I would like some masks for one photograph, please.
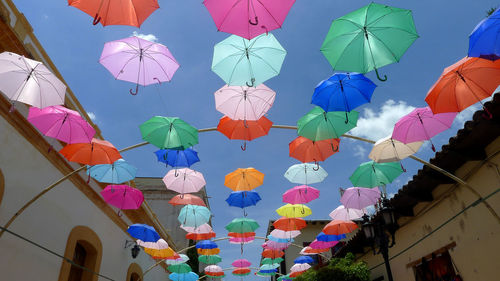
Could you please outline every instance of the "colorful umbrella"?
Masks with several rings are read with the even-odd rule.
[[[240,86],[230,86],[226,85],[214,93],[215,97],[216,109],[223,114],[233,120],[258,120],[267,113],[274,103],[276,93],[262,83],[256,87]]]
[[[193,272],[189,272],[183,274],[173,273],[169,274],[169,279],[173,281],[196,281],[199,279],[199,275]]]
[[[179,274],[191,272],[192,270],[190,266],[185,263],[180,263],[182,264],[177,264],[168,266],[168,271],[175,273],[179,273]]]
[[[199,162],[198,154],[194,149],[187,148],[183,150],[175,149],[163,149],[155,151],[158,161],[164,163],[173,167],[189,167],[193,164]]]
[[[277,281],[290,281],[294,279],[294,278],[289,276],[289,274],[287,275],[285,275],[278,277]]]
[[[201,233],[190,233],[192,232],[185,234],[186,239],[195,240],[193,241],[206,240],[211,239],[216,237],[216,233],[215,232]]]
[[[180,226],[182,229],[190,233],[202,234],[209,233],[213,231],[212,227],[208,224],[205,223],[197,227],[195,227],[183,225]]]
[[[378,202],[381,196],[380,192],[378,187],[369,188],[357,187],[352,187],[345,190],[340,200],[341,202],[346,208],[361,209],[374,205]]]
[[[66,85],[59,80],[49,69],[40,62],[26,58],[11,52],[4,52],[0,54],[0,91],[5,95],[13,102],[17,101],[40,108],[56,105],[63,105],[65,100]],[[10,110],[14,110],[13,106]]]
[[[330,248],[316,249],[314,249],[308,246],[309,247],[304,247],[300,252],[301,255],[314,255],[325,252],[330,251]]]
[[[329,215],[333,220],[340,220],[349,221],[361,218],[365,213],[365,209],[360,209],[346,208],[345,206],[341,205],[336,208],[336,209],[332,211]]]
[[[305,263],[302,263],[298,264],[294,264],[290,269],[291,272],[300,272],[308,270],[308,269],[312,267],[309,264]]]
[[[301,256],[297,257],[294,261],[295,264],[301,264],[310,263],[314,263],[314,261],[311,257],[307,256]]]
[[[301,233],[302,232],[298,230],[286,231],[278,229],[275,229],[270,232],[270,235],[274,236],[274,237],[283,239],[290,238],[294,238],[300,235]]]
[[[216,264],[222,262],[222,258],[218,255],[202,255],[198,257],[198,261],[203,263],[206,264]]]
[[[262,247],[266,249],[281,250],[287,249],[291,244],[292,243],[288,242],[283,243],[270,240],[268,240],[268,241],[262,244]]]
[[[189,257],[187,257],[187,255],[182,254],[178,254],[179,257],[175,259],[167,259],[166,258],[165,263],[169,265],[176,264],[187,263],[185,262],[189,261]]]
[[[167,173],[163,179],[167,189],[183,194],[186,193],[197,192],[203,188],[207,184],[202,173],[186,168],[181,169],[177,169],[171,170]]]
[[[196,248],[199,249],[211,249],[218,248],[217,244],[214,242],[210,240],[202,240],[204,241],[200,241],[196,244]]]
[[[353,222],[347,221],[335,220],[333,220],[325,226],[322,231],[324,233],[327,235],[338,235],[350,233],[358,228],[357,224]]]
[[[93,138],[91,143],[83,143],[69,144],[64,147],[59,151],[68,161],[75,162],[82,164],[90,165],[107,164],[111,164],[118,160],[122,158],[118,151],[110,142]]]
[[[229,205],[230,206],[236,207],[243,208],[251,206],[255,206],[261,199],[261,198],[257,192],[247,191],[233,191],[226,200],[226,201]]]
[[[238,276],[246,276],[250,274],[251,270],[248,268],[237,268],[232,271],[232,274]]]
[[[468,57],[479,57],[491,60],[496,60],[500,58],[500,50],[498,47],[500,44],[498,33],[500,33],[500,10],[497,8],[488,18],[484,19],[476,26],[472,32],[469,37],[469,44]]]
[[[299,230],[304,228],[308,225],[307,224],[305,220],[300,218],[293,218],[281,217],[280,219],[276,220],[273,224],[273,225],[275,229],[279,229],[284,231]]]
[[[133,209],[138,209],[144,201],[144,197],[141,191],[135,188],[131,187],[127,185],[109,185],[100,192],[102,196],[107,203],[116,207],[122,210]]]
[[[178,256],[173,249],[169,248],[164,249],[160,249],[144,248],[145,253],[146,253],[155,259],[176,259],[180,256]]]
[[[336,138],[317,141],[312,141],[307,138],[299,136],[295,139],[289,143],[289,156],[294,158],[304,163],[308,162],[312,162],[325,161],[329,157],[339,151],[339,147],[340,139]]]
[[[414,154],[419,150],[423,143],[422,141],[413,142],[406,144],[395,139],[390,136],[388,136],[377,141],[374,145],[368,157],[378,163],[383,163],[400,161]]]
[[[273,35],[266,33],[258,36],[250,40],[234,35],[232,35],[221,42],[215,45],[212,66],[212,70],[224,80],[229,85],[254,87],[279,74],[280,69],[286,55],[286,52]]]
[[[259,228],[259,225],[255,220],[246,218],[234,218],[230,223],[225,226],[226,230],[230,232],[244,233],[249,232],[255,232],[256,229]]]
[[[272,270],[277,268],[281,265],[279,264],[265,264],[261,266],[260,265],[260,270],[265,271]]]
[[[290,278],[295,278],[303,274],[305,271],[300,271],[302,272],[291,272],[289,275]]]
[[[311,215],[312,213],[311,209],[305,205],[301,204],[287,204],[283,206],[282,206],[275,211],[281,216],[289,218],[305,217]]]
[[[293,183],[303,184],[308,185],[306,184],[311,184],[321,182],[329,175],[321,166],[307,163],[302,164],[296,164],[289,167],[284,175],[284,177]]]
[[[297,123],[297,131],[299,136],[303,136],[313,141],[317,141],[341,137],[343,134],[356,127],[359,113],[357,111],[345,112],[342,111],[326,112],[320,107],[317,106],[308,113],[299,119]]]
[[[273,123],[268,119],[264,116],[257,121],[233,120],[226,116],[221,118],[216,129],[230,139],[233,139],[249,141],[267,135]],[[242,145],[242,150],[246,150],[246,141],[243,147]]]
[[[361,164],[354,172],[349,178],[351,182],[354,186],[367,187],[374,187],[389,184],[403,172],[401,165],[397,162],[381,163],[377,163],[373,161],[369,161]]]
[[[312,249],[320,250],[321,249],[328,249],[333,247],[340,242],[336,241],[331,241],[327,242],[315,240],[308,246]]]
[[[208,273],[212,273],[223,272],[222,268],[220,266],[214,265],[210,265],[206,267],[205,266],[204,271]]]
[[[279,250],[265,249],[262,253],[261,255],[266,258],[269,258],[274,259],[279,258],[284,256],[284,252]]]
[[[296,186],[286,191],[282,196],[283,202],[291,204],[304,204],[312,201],[318,198],[321,192],[317,189],[306,185],[299,185],[301,186]]]
[[[159,239],[158,241],[154,242],[145,242],[139,239],[136,240],[137,245],[141,246],[145,248],[156,249],[158,250],[170,248],[167,242],[163,239]]]
[[[203,206],[193,205],[185,205],[181,210],[179,215],[178,220],[182,225],[194,227],[198,227],[206,223],[210,220],[211,214],[208,208]]]
[[[265,258],[261,260],[261,264],[280,264],[283,260],[284,262],[284,259],[279,257],[277,258],[273,258],[275,259],[269,258]]]
[[[346,236],[345,234],[337,235],[328,235],[322,232],[316,236],[316,240],[319,241],[324,242],[328,242],[339,241],[346,238]]]
[[[294,242],[294,239],[292,238],[278,238],[271,235],[269,235],[266,237],[268,240],[269,241],[273,241],[279,243],[290,243]]]
[[[145,224],[133,224],[128,227],[127,231],[130,235],[136,239],[143,240],[141,241],[148,242],[157,242],[160,238],[159,234],[156,231],[153,227]]]
[[[87,174],[99,182],[119,184],[125,182],[133,180],[136,176],[137,168],[128,163],[123,159],[119,159],[111,164],[101,164],[87,167]]]
[[[204,201],[199,197],[195,195],[189,194],[180,194],[175,196],[167,202],[171,204],[172,205],[195,205],[207,207]]]
[[[229,237],[242,238],[247,238],[252,237],[252,238],[256,236],[256,233],[254,232],[247,232],[241,233],[233,232],[229,232],[228,235]]]
[[[240,259],[236,260],[232,263],[230,264],[234,267],[241,268],[249,267],[251,266],[251,262],[247,261],[249,260],[243,259]]]
[[[220,249],[219,248],[216,248],[212,249],[197,249],[198,254],[203,255],[216,255],[220,253]]]
[[[184,148],[192,147],[198,143],[198,130],[179,118],[175,117],[168,117],[156,116],[141,124],[140,127],[141,133],[144,140],[156,146],[161,149]]]
[[[411,11],[392,7],[375,3],[370,4],[333,21],[329,31],[322,45],[321,50],[332,66],[334,70],[365,73],[375,69],[378,79],[384,82],[387,78],[382,79],[378,73],[378,68],[399,61],[402,56],[411,45],[418,37],[415,27]]]
[[[235,191],[249,191],[263,184],[264,177],[263,173],[255,169],[256,168],[240,168],[226,175],[224,185]]]
[[[252,243],[255,239],[255,237],[251,236],[253,237],[232,237],[229,239],[229,243],[234,244],[242,244],[240,245]]]

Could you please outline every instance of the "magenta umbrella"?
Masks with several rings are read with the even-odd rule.
[[[30,107],[27,119],[32,124],[44,135],[54,138],[69,144],[78,143],[90,143],[96,132],[92,126],[84,119],[81,116],[77,111],[71,110],[59,105],[51,106],[41,109],[36,107]]]
[[[340,200],[343,205],[347,208],[362,209],[372,205],[375,205],[378,201],[381,195],[378,187],[370,188],[356,187],[352,187],[345,190]]]
[[[218,30],[240,36],[249,40],[259,35],[281,27],[290,9],[296,0],[204,0],[204,4],[211,15],[216,25]]]
[[[417,108],[402,118],[396,123],[393,131],[392,138],[402,142],[406,144],[415,142],[428,140],[430,141],[432,137],[451,127],[453,121],[457,114],[456,112],[434,114],[428,106],[423,108]],[[432,149],[435,152],[435,148],[431,141]]]
[[[296,186],[286,191],[282,196],[283,202],[293,204],[304,204],[314,200],[318,198],[320,193],[321,192],[317,189],[306,185],[299,185],[301,186]]]
[[[216,106],[216,109],[223,114],[234,120],[249,120],[253,121],[258,120],[263,116],[264,116],[274,103],[276,93],[272,90],[263,84],[261,84],[256,87],[240,86],[230,86],[226,85],[214,93]]]
[[[127,185],[108,185],[105,189],[100,192],[106,202],[122,210],[131,209],[138,209],[141,205],[144,200],[143,193],[139,190],[134,188]]]
[[[159,84],[170,81],[172,77],[179,67],[179,63],[175,59],[167,47],[161,44],[146,40],[134,36],[131,37],[105,43],[99,62],[107,69],[109,70],[116,79],[136,83],[136,89],[134,93],[131,89],[130,94],[136,95],[138,91],[138,85],[144,86],[157,83]]]
[[[325,249],[334,247],[335,245],[339,243],[339,241],[333,241],[329,242],[319,241],[315,239],[309,246],[310,247],[313,249]]]
[[[234,244],[247,244],[252,243],[255,239],[255,237],[232,237],[229,239],[229,243]]]
[[[172,190],[181,194],[197,192],[203,188],[207,184],[202,173],[188,168],[182,168],[180,169],[173,169],[168,172],[163,179],[167,189]]]
[[[249,267],[251,266],[251,262],[247,261],[249,260],[243,259],[237,259],[239,260],[235,260],[231,265],[234,267],[241,268],[245,267]]]

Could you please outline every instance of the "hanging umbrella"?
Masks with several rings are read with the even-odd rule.
[[[283,243],[270,240],[269,240],[261,245],[265,249],[282,250],[287,249],[291,244],[292,243],[288,242]]]
[[[274,236],[274,237],[283,239],[288,238],[294,238],[300,235],[301,233],[302,232],[298,230],[284,231],[279,229],[275,229],[270,232],[270,235]]]
[[[179,257],[176,259],[167,259],[166,258],[165,263],[169,265],[173,265],[178,264],[185,263],[190,260],[188,256],[183,254],[179,254]]]
[[[397,162],[381,163],[377,163],[373,161],[369,161],[361,164],[354,172],[349,178],[351,182],[354,186],[367,187],[374,187],[391,183],[395,179],[403,172],[401,165]]]
[[[327,242],[315,240],[308,246],[312,249],[317,249],[315,250],[324,249],[328,249],[333,247],[340,242],[336,241],[333,241]]]
[[[246,141],[250,141],[257,138],[267,135],[272,126],[272,122],[264,116],[257,121],[237,120],[233,120],[226,116],[221,118],[216,129],[230,139],[244,140],[245,142],[244,146],[242,146],[242,150],[246,150]]]
[[[163,239],[159,239],[158,241],[154,242],[146,242],[139,239],[136,240],[137,245],[141,246],[145,248],[155,249],[160,250],[169,248],[169,246],[167,242]]]
[[[295,265],[296,264],[303,264],[314,263],[314,261],[311,257],[307,256],[300,256],[298,257],[294,260]]]
[[[218,248],[217,244],[214,242],[210,240],[202,240],[204,241],[200,241],[196,244],[196,248],[199,249],[211,249]]]
[[[311,215],[312,213],[311,209],[305,205],[301,204],[287,204],[283,206],[282,206],[275,211],[281,216],[289,218],[305,217]]]
[[[315,255],[329,251],[330,251],[330,248],[318,249],[314,249],[308,246],[306,247],[304,247],[300,252],[301,255]]]
[[[172,205],[195,205],[207,207],[204,201],[199,197],[195,195],[189,194],[180,194],[175,196],[167,202],[171,204]]]
[[[222,258],[218,255],[202,255],[198,257],[198,261],[207,264],[216,264],[222,262]]]
[[[284,262],[284,259],[279,257],[277,258],[273,258],[275,259],[269,258],[265,258],[261,260],[261,264],[280,264],[283,260]]]
[[[356,127],[359,113],[356,111],[347,112],[339,111],[326,112],[320,107],[317,106],[308,113],[299,119],[297,123],[297,131],[299,136],[303,136],[313,141],[317,141],[341,137],[343,134]]]
[[[291,272],[300,272],[308,270],[308,269],[312,267],[309,264],[305,263],[302,263],[298,264],[294,264],[290,269]]]
[[[291,272],[289,275],[290,278],[295,278],[303,274],[305,271],[300,271],[302,272]]]
[[[301,186],[296,186],[286,191],[282,196],[283,202],[291,204],[304,204],[312,201],[318,198],[321,192],[317,189],[306,185],[299,185]]]
[[[198,154],[195,150],[188,148],[182,150],[178,149],[163,149],[155,151],[158,161],[164,163],[168,166],[169,165],[173,167],[190,167],[191,165],[200,161]]]
[[[255,169],[256,168],[240,168],[226,175],[224,185],[235,191],[249,191],[263,184],[264,177],[263,173]]]
[[[190,266],[185,263],[180,263],[182,264],[177,264],[168,266],[168,271],[175,273],[179,273],[179,274],[191,272],[192,270]]]
[[[178,220],[181,224],[186,226],[197,227],[202,225],[206,223],[210,220],[211,214],[208,208],[203,206],[193,205],[185,205],[181,210],[179,215]]]
[[[498,33],[500,33],[500,10],[497,8],[488,18],[484,19],[476,26],[472,32],[469,37],[469,44],[468,57],[479,57],[487,59],[494,61],[500,58],[500,50],[498,47],[500,44]]]
[[[224,80],[229,85],[254,87],[279,74],[283,61],[287,53],[273,35],[265,33],[258,36],[250,40],[234,35],[229,37],[215,45],[212,66],[212,70]]]
[[[314,162],[325,161],[329,157],[339,151],[339,147],[340,139],[336,138],[317,141],[312,141],[307,138],[299,136],[295,139],[289,143],[289,156],[294,158],[304,163],[309,162]]]
[[[136,239],[139,239],[145,242],[157,242],[160,238],[159,234],[156,231],[153,227],[145,224],[133,224],[128,227],[127,231],[130,235]]]
[[[173,281],[195,281],[199,280],[199,275],[193,272],[189,272],[187,273],[180,274],[176,273],[173,273],[169,274],[169,279]]]
[[[144,201],[144,197],[141,191],[135,188],[131,187],[127,185],[109,185],[101,191],[101,195],[107,203],[116,207],[121,210],[134,209],[138,209]]]
[[[295,278],[293,278],[288,275],[283,275],[279,277],[278,277],[277,281],[290,281],[294,279]]]
[[[232,263],[230,264],[234,267],[241,268],[249,267],[251,266],[251,262],[247,261],[249,260],[243,259],[240,259],[236,260]]]
[[[128,163],[123,159],[119,159],[111,164],[101,164],[87,167],[87,174],[99,182],[119,184],[125,182],[133,180],[136,176],[137,168]]]
[[[216,109],[223,114],[233,120],[258,120],[265,115],[272,106],[274,102],[276,94],[275,92],[263,84],[261,84],[256,87],[240,86],[230,86],[226,85],[214,93],[215,99]]]
[[[378,187],[369,188],[357,187],[352,187],[345,190],[340,200],[343,205],[348,208],[361,209],[374,205],[378,202],[381,196],[380,192]]]
[[[235,232],[229,232],[228,235],[229,237],[242,238],[247,238],[252,237],[252,238],[256,236],[256,233],[254,232],[245,232],[241,233]]]
[[[161,44],[157,43],[134,36],[131,37],[105,43],[99,62],[117,79],[120,80],[136,83],[136,88],[134,93],[131,89],[129,94],[137,95],[139,84],[143,86],[165,82],[169,82],[179,67],[179,63],[175,59],[167,47]]]
[[[273,225],[275,229],[279,229],[284,231],[299,230],[304,228],[308,225],[307,224],[305,220],[300,218],[293,218],[281,217],[280,219],[276,220],[273,224]]]
[[[311,103],[321,107],[325,112],[336,111],[340,111],[349,112],[357,107],[370,102],[371,98],[376,86],[373,82],[362,74],[352,73],[336,73],[329,78],[321,82],[315,89]]]
[[[321,166],[307,163],[302,164],[296,164],[289,167],[284,175],[284,177],[293,183],[302,184],[306,184],[304,185],[311,184],[321,182],[329,175]]]
[[[260,270],[272,270],[277,268],[281,265],[277,264],[265,264],[261,266],[260,265]]]
[[[118,160],[122,158],[118,151],[110,142],[93,138],[91,143],[83,143],[69,144],[64,147],[59,151],[68,161],[83,164],[90,165],[107,164],[111,164]]]
[[[197,241],[202,240],[206,240],[211,239],[216,237],[216,233],[214,232],[210,232],[206,233],[188,233],[185,235],[186,239],[191,240]]]
[[[188,232],[193,233],[200,234],[209,233],[213,231],[212,227],[208,224],[205,223],[197,227],[195,227],[183,225],[180,226],[182,229]]]
[[[242,244],[240,245],[252,243],[255,239],[255,237],[232,237],[229,239],[229,243],[234,244]]]
[[[212,249],[197,249],[197,253],[201,255],[216,255],[220,253],[220,249],[219,248],[216,248]]]
[[[265,249],[262,253],[261,255],[266,258],[269,258],[274,259],[279,258],[283,256],[284,256],[284,252],[279,250],[277,250]]]
[[[242,233],[249,232],[255,232],[256,229],[259,228],[259,225],[255,220],[246,218],[238,218],[234,219],[228,224],[225,227],[227,231],[232,232]]]
[[[445,69],[440,77],[427,94],[425,100],[432,110],[433,113],[459,112],[478,102],[484,107],[482,100],[491,96],[500,83],[500,60],[492,61],[480,58],[476,58],[466,57]],[[485,109],[491,118],[491,114]]]
[[[144,248],[145,253],[149,255],[154,259],[166,259],[168,258],[172,259],[176,259],[180,256],[178,256],[173,249],[169,248],[164,249],[160,249]]]
[[[269,235],[266,237],[268,240],[269,241],[273,241],[279,243],[290,243],[294,242],[294,239],[292,238],[278,238],[271,235]]]
[[[432,144],[431,138],[445,130],[450,128],[457,113],[453,112],[446,113],[434,114],[428,106],[423,108],[417,108],[400,119],[395,125],[392,136],[393,139],[400,141],[406,144],[427,140],[431,141],[432,149],[434,152],[435,150],[434,144]]]
[[[220,266],[214,265],[210,265],[206,267],[205,266],[204,271],[207,273],[212,273],[223,272],[222,268]]]
[[[250,274],[251,270],[248,268],[237,268],[232,271],[232,274],[236,276],[246,276]]]
[[[378,68],[399,61],[402,56],[411,45],[418,37],[415,27],[411,11],[374,3],[373,2],[368,5],[333,21],[329,31],[322,45],[321,50],[332,66],[334,70],[350,72],[366,73],[374,69],[379,80],[384,81],[388,78],[382,79],[378,72]]]
[[[233,191],[226,200],[226,201],[229,205],[230,206],[236,207],[243,208],[251,206],[255,206],[261,199],[261,198],[257,192],[247,191]]]
[[[360,209],[348,208],[342,205],[340,205],[328,215],[335,220],[341,220],[348,221],[355,220],[360,218],[366,213],[364,209]]]
[[[175,149],[192,147],[198,143],[198,130],[179,118],[175,117],[168,117],[156,116],[141,124],[140,127],[141,133],[144,140],[156,146],[161,149]]]
[[[419,150],[423,143],[422,141],[413,142],[406,144],[395,139],[390,136],[388,136],[377,141],[374,145],[368,157],[378,163],[383,163],[400,161],[414,154]]]
[[[346,234],[351,232],[357,229],[358,227],[356,223],[348,221],[333,220],[325,226],[322,231],[324,233],[328,235],[337,235]]]
[[[346,236],[345,234],[337,235],[328,235],[322,232],[316,236],[316,240],[322,242],[330,242],[339,241],[346,238]]]
[[[0,54],[0,91],[5,95],[13,102],[18,101],[35,107],[42,108],[55,105],[63,105],[65,100],[66,85],[63,83],[40,62],[26,58],[11,52],[4,52]],[[10,111],[14,110],[13,106]]]
[[[167,189],[183,194],[187,193],[196,192],[200,191],[206,184],[206,182],[202,173],[186,168],[178,169],[171,170],[167,173],[163,179]]]

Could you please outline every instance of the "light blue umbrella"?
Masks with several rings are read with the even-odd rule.
[[[260,270],[266,271],[270,271],[275,269],[279,267],[281,265],[279,264],[265,264],[260,267]]]
[[[292,238],[278,238],[271,235],[268,235],[267,237],[269,240],[274,241],[280,243],[289,243],[294,241],[294,239]]]
[[[313,164],[307,163],[303,163],[301,164],[296,164],[291,166],[286,172],[284,176],[292,183],[305,184],[311,184],[321,182],[329,175],[321,166]]]
[[[87,174],[99,182],[108,183],[118,184],[132,180],[136,177],[137,168],[129,164],[123,159],[117,159],[114,163],[110,164],[102,164],[91,166],[87,166]]]
[[[193,205],[185,205],[181,210],[178,219],[181,224],[185,226],[193,227],[197,227],[208,222],[211,216],[209,209],[203,206]]]
[[[197,274],[193,272],[190,272],[186,273],[180,273],[182,274],[176,273],[171,273],[169,276],[170,280],[175,281],[194,281],[198,280],[199,277],[198,274]]]

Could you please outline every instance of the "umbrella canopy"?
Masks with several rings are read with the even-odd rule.
[[[314,249],[308,246],[309,247],[304,247],[300,252],[301,255],[314,255],[325,252],[330,251],[330,248],[316,249]]]
[[[366,73],[372,70],[377,71],[377,75],[380,80],[384,81],[378,74],[377,68],[399,61],[402,56],[411,45],[418,37],[415,27],[411,11],[392,7],[372,2],[368,5],[350,13],[333,21],[329,31],[322,45],[321,50],[332,66],[334,70],[338,70],[350,72]]]
[[[134,188],[127,185],[109,185],[101,191],[101,195],[107,203],[116,207],[122,210],[133,209],[138,209],[144,201],[144,197],[142,193],[139,189]]]
[[[289,218],[305,217],[311,215],[312,213],[311,209],[305,205],[301,204],[287,204],[283,206],[282,206],[275,211],[281,216]]]
[[[254,87],[279,74],[280,69],[286,55],[286,51],[280,44],[273,35],[269,33],[264,33],[250,40],[234,35],[227,38],[221,42],[215,45],[212,66],[212,70],[224,80],[228,85],[245,86]]]
[[[216,233],[214,232],[209,232],[207,233],[188,233],[185,235],[186,239],[195,240],[193,241],[206,240],[211,239],[216,237]]]
[[[178,256],[173,249],[169,248],[164,249],[160,249],[144,248],[145,253],[146,253],[155,259],[176,259],[180,256]]]
[[[280,219],[276,220],[273,224],[273,225],[275,229],[279,229],[285,231],[299,230],[306,227],[307,225],[305,220],[300,218],[293,218],[281,217]]]
[[[321,166],[307,163],[301,164],[296,164],[289,167],[283,176],[287,179],[292,183],[305,184],[305,185],[310,184],[321,182],[329,175]]]
[[[175,264],[179,264],[187,262],[189,259],[190,258],[186,256],[188,255],[182,254],[178,254],[179,257],[175,259],[167,259],[166,258],[165,263],[169,265]]]
[[[293,278],[288,275],[285,275],[278,277],[277,281],[290,281],[294,279],[295,278]]]
[[[261,260],[261,264],[280,264],[283,260],[284,262],[284,259],[279,257],[277,258],[273,258],[275,259],[269,258],[265,258]]]
[[[82,164],[90,165],[107,164],[111,164],[118,160],[122,158],[118,151],[110,142],[93,138],[91,143],[83,143],[69,144],[64,147],[59,151],[68,161],[75,162]]]
[[[272,90],[263,84],[261,84],[256,87],[240,86],[230,86],[226,85],[214,93],[215,99],[216,109],[223,114],[233,120],[258,120],[266,114],[273,104],[275,99],[276,93]]]
[[[500,33],[500,10],[497,8],[488,18],[484,19],[476,26],[472,32],[469,37],[469,44],[468,57],[479,57],[491,60],[496,60],[500,58],[500,49],[497,47],[500,46],[500,39],[497,34]]]
[[[209,233],[213,231],[212,227],[208,224],[205,223],[197,227],[195,227],[183,225],[180,226],[182,229],[190,233],[202,234]]]
[[[391,162],[400,161],[414,154],[419,150],[423,143],[424,142],[419,141],[406,144],[395,139],[390,136],[388,136],[377,141],[374,145],[368,157],[378,163],[384,163]]]
[[[343,134],[356,127],[359,113],[357,111],[345,112],[341,111],[325,112],[322,108],[317,106],[308,113],[299,119],[297,123],[297,131],[299,136],[303,136],[313,141],[317,141],[341,137]]]
[[[223,272],[222,268],[220,266],[214,265],[210,265],[206,267],[205,266],[204,271],[207,272],[214,273],[219,272]]]
[[[226,175],[224,185],[235,191],[249,191],[263,184],[264,177],[263,173],[254,168],[250,167],[248,168],[240,168]]]
[[[211,214],[208,208],[203,206],[193,205],[185,205],[181,210],[179,215],[178,220],[181,224],[186,226],[197,227],[202,225],[206,223],[210,220]]]
[[[202,173],[197,171],[186,168],[181,169],[177,169],[171,170],[167,173],[163,179],[167,189],[183,194],[186,193],[197,192],[203,188],[207,184]]]
[[[230,206],[236,207],[243,208],[250,206],[255,206],[261,199],[261,198],[257,192],[249,191],[233,191],[226,200],[226,201],[229,205]]]
[[[216,248],[212,249],[197,249],[197,253],[201,255],[216,255],[220,253],[220,249],[219,248]]]
[[[284,256],[284,252],[279,250],[265,249],[262,253],[261,255],[266,258],[269,258],[274,259],[279,258]]]
[[[325,161],[329,157],[339,151],[339,147],[340,139],[336,138],[332,139],[328,139],[317,141],[311,141],[310,139],[300,136],[295,139],[289,143],[289,156],[294,158],[304,163],[307,162],[312,162]]]
[[[303,274],[305,271],[301,271],[299,272],[291,272],[289,275],[290,278],[295,278]]]
[[[134,95],[138,93],[138,85],[143,86],[170,81],[172,77],[179,67],[179,63],[175,59],[167,47],[161,44],[157,43],[134,36],[131,37],[105,43],[99,62],[117,79],[130,82],[136,83],[136,92],[129,91]]]
[[[243,259],[240,259],[236,260],[232,263],[230,264],[234,267],[241,268],[249,267],[251,266],[251,262],[247,261],[249,260]]]
[[[250,274],[251,270],[248,268],[237,268],[232,271],[232,274],[238,276],[245,276]]]
[[[127,162],[123,159],[119,159],[111,164],[101,164],[87,167],[87,174],[99,182],[119,184],[125,182],[133,180],[136,176],[137,168],[133,166]]]
[[[287,242],[281,243],[283,242],[277,242],[272,240],[268,240],[268,241],[262,244],[262,247],[266,249],[281,250],[287,249],[291,244],[291,242]]]
[[[277,268],[281,265],[279,264],[265,264],[260,266],[260,270],[272,270]]]
[[[314,92],[311,103],[321,107],[325,111],[340,111],[349,112],[359,106],[370,102],[371,98],[376,86],[373,82],[362,74],[352,73],[337,73],[319,83]]]
[[[324,233],[328,235],[340,235],[349,233],[353,231],[358,228],[357,224],[353,222],[347,221],[335,220],[333,220],[325,226],[322,231]]]
[[[225,226],[226,230],[230,232],[244,233],[249,232],[255,232],[256,229],[259,228],[259,225],[255,220],[246,218],[235,218],[237,219],[233,219],[230,223]]]
[[[217,244],[214,242],[210,240],[202,240],[204,241],[200,241],[196,244],[196,248],[199,249],[211,249],[218,248]]]
[[[179,273],[179,274],[191,272],[192,270],[190,266],[185,263],[183,263],[179,264],[169,265],[167,269],[168,269],[168,271],[175,273]]]
[[[291,272],[300,272],[308,270],[308,269],[312,267],[309,264],[305,263],[302,263],[298,264],[294,264],[290,269]]]
[[[232,237],[229,239],[229,243],[234,244],[242,244],[240,245],[252,243],[255,239],[255,237],[251,236],[253,237]]]
[[[228,235],[230,237],[241,238],[245,238],[252,237],[252,238],[256,236],[256,233],[254,232],[247,232],[241,233],[233,232],[229,232]]]
[[[445,69],[440,77],[427,94],[425,100],[432,110],[433,113],[459,112],[478,102],[482,102],[482,100],[491,96],[500,83],[500,60],[492,61],[480,58],[470,57],[466,57]]]
[[[187,148],[183,150],[175,149],[163,149],[155,151],[158,161],[164,163],[173,167],[190,167],[191,165],[200,161],[198,154],[194,149]]]
[[[169,274],[169,279],[173,281],[196,281],[199,279],[199,275],[193,272],[189,272],[187,273],[180,274],[176,273],[173,273]]]
[[[143,240],[141,241],[148,242],[157,242],[160,238],[159,234],[156,231],[153,227],[145,224],[133,224],[128,227],[127,231],[130,235],[136,239]]]
[[[279,229],[275,229],[271,231],[270,234],[271,235],[277,238],[285,239],[294,238],[300,235],[301,233],[299,230],[285,231]]]
[[[320,250],[321,249],[328,249],[333,247],[340,242],[336,241],[331,241],[327,242],[315,240],[308,246],[312,249]]]
[[[156,249],[158,250],[170,248],[167,242],[163,239],[159,239],[158,241],[154,242],[145,242],[139,239],[136,240],[137,245],[141,246],[145,248]]]
[[[36,127],[40,132],[46,136],[54,138],[69,144],[74,143],[90,143],[96,132],[92,126],[84,119],[83,119],[78,111],[71,110],[59,105],[55,105],[53,106],[49,106],[42,109],[35,107],[30,107],[27,119],[30,123]]]
[[[330,242],[339,241],[346,238],[346,236],[345,234],[337,235],[328,235],[322,232],[316,236],[316,240],[318,241],[325,242]]]
[[[255,121],[248,120],[234,120],[230,118],[226,116],[221,118],[216,129],[230,139],[244,140],[249,141],[267,135],[273,123],[263,115],[259,120]]]
[[[202,255],[198,257],[198,261],[203,263],[206,264],[211,264],[209,265],[216,264],[222,262],[222,258],[218,255]]]
[[[295,265],[296,264],[313,263],[314,261],[311,257],[307,256],[301,256],[297,257],[294,261]]]
[[[341,205],[336,208],[336,209],[332,211],[329,215],[333,220],[340,220],[349,221],[361,218],[365,213],[365,210],[363,209],[346,208],[345,206]]]
[[[192,147],[198,143],[198,130],[179,118],[175,117],[169,117],[155,116],[140,125],[140,129],[143,140],[144,140],[156,146],[161,149],[184,148]]]
[[[291,204],[304,204],[312,201],[318,198],[321,192],[317,189],[306,185],[299,185],[301,186],[296,186],[286,191],[282,196],[283,202]]]
[[[179,194],[170,199],[168,203],[172,205],[195,205],[207,207],[204,201],[199,197],[195,195],[189,194]]]
[[[66,89],[66,85],[59,80],[49,69],[40,62],[26,58],[11,52],[4,52],[0,54],[0,91],[9,98],[13,102],[18,101],[39,108],[44,108],[49,106],[60,105],[64,104]]]
[[[278,238],[271,235],[268,235],[266,238],[269,240],[267,241],[272,241],[280,243],[289,243],[294,242],[294,239],[292,238]]]
[[[395,179],[404,171],[401,166],[398,162],[378,163],[373,161],[369,161],[361,164],[354,172],[349,178],[351,182],[354,186],[367,187],[374,187],[391,183]]]
[[[380,192],[378,188],[379,187],[369,188],[356,187],[352,187],[345,190],[340,200],[343,205],[348,208],[358,209],[362,209],[376,204],[379,200],[381,196]]]

